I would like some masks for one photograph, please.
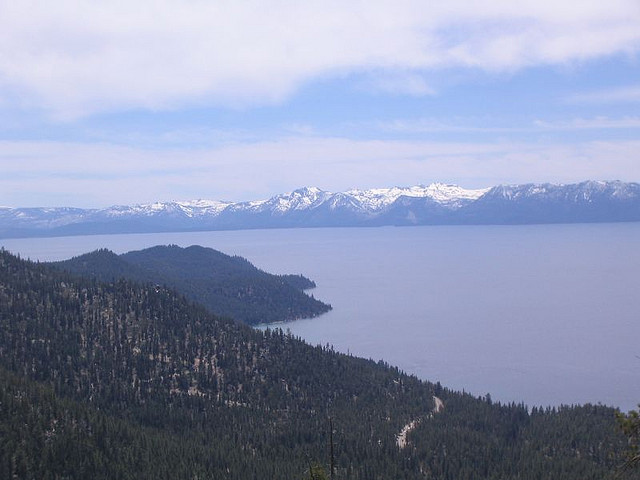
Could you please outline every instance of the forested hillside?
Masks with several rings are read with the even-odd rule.
[[[123,278],[155,285],[165,285],[178,290],[189,298],[201,304],[217,315],[230,317],[248,324],[269,323],[317,316],[330,310],[330,306],[306,294],[303,290],[315,287],[315,283],[301,275],[273,275],[260,270],[242,257],[226,255],[213,249],[197,246],[182,248],[175,245],[154,247],[143,250],[130,252],[119,256],[105,249],[93,252],[65,261],[53,263],[59,268],[84,276],[110,282]]]
[[[142,285],[123,280],[108,283],[76,277],[44,265],[24,261],[2,250],[0,255],[0,478],[165,478],[306,479],[311,463],[328,464],[329,417],[334,425],[336,479],[595,479],[613,478],[625,447],[625,437],[615,428],[614,411],[601,405],[529,411],[522,405],[502,405],[454,392],[407,375],[385,364],[336,353],[329,347],[311,346],[278,330],[262,332],[212,314],[168,288]],[[407,434],[405,446],[399,446],[397,435],[413,420],[415,428]],[[434,395],[445,405],[435,413]]]

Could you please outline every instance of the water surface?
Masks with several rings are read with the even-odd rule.
[[[302,273],[318,282],[313,294],[334,306],[334,311],[317,318],[289,323],[283,326],[312,343],[331,344],[338,350],[388,362],[418,376],[478,395],[490,393],[494,400],[524,402],[532,406],[600,402],[629,409],[640,403],[640,253],[640,223],[622,224],[509,226],[452,226],[310,229],[120,235],[0,240],[7,249],[38,261],[62,259],[105,246],[119,253],[159,244],[203,245],[248,258],[259,267],[274,273]]]

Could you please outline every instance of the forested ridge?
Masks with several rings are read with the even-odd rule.
[[[424,382],[387,365],[334,352],[330,347],[311,346],[279,330],[258,331],[228,319],[217,317],[169,288],[121,280],[107,282],[80,277],[0,252],[0,478],[168,478],[307,479],[310,463],[328,464],[328,417],[334,422],[336,479],[612,479],[623,459],[626,438],[616,429],[613,408],[593,405],[529,410],[523,405],[503,405]],[[399,449],[396,436],[408,422],[416,420],[416,428],[408,434],[406,447]],[[434,414],[434,394],[444,402],[444,409]]]
[[[227,255],[213,249],[194,245],[186,248],[171,245],[153,247],[120,255],[104,249],[52,264],[57,267],[73,273],[109,282],[124,278],[144,283],[170,286],[218,315],[231,317],[246,324],[270,323],[317,316],[330,310],[330,306],[304,293],[303,290],[316,287],[315,283],[302,275],[273,275],[258,269],[243,257]]]

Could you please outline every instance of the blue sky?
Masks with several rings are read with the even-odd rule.
[[[547,182],[568,183],[591,179],[640,181],[640,4],[637,0],[529,1],[352,1],[258,1],[168,0],[125,2],[66,1],[27,1],[0,4],[0,205],[93,207],[181,199],[252,200],[310,185],[332,191],[437,182],[454,183],[470,188],[506,183]]]

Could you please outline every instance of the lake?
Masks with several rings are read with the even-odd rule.
[[[627,409],[636,408],[640,394],[640,223],[620,224],[504,226],[451,226],[262,230],[215,232],[144,234],[0,240],[0,245],[22,256],[44,261],[63,259],[105,246],[118,253],[159,244],[202,245],[245,257],[264,270],[274,273],[301,273],[318,282],[313,296],[332,304],[335,310],[318,318],[287,323],[281,326],[311,343],[331,344],[338,350],[373,359],[382,359],[422,378],[477,395],[491,394],[494,401],[547,405],[599,402]]]

